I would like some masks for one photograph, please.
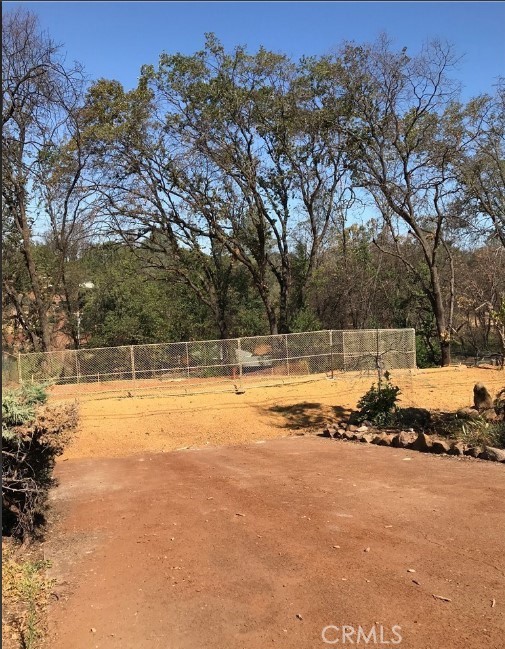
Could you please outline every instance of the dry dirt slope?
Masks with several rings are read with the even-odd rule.
[[[245,387],[244,394],[226,393],[167,396],[160,391],[120,398],[108,395],[85,395],[80,398],[81,423],[78,435],[66,452],[64,458],[125,456],[146,451],[168,451],[184,447],[236,443],[267,439],[288,434],[293,430],[323,424],[342,412],[355,407],[358,399],[369,387],[374,378],[352,375],[340,375],[333,381],[322,379],[298,382],[278,387]],[[401,404],[431,409],[452,410],[471,404],[473,384],[483,381],[494,395],[505,383],[505,372],[494,369],[461,367],[444,369],[420,370],[415,373],[393,372],[393,379],[402,389]]]

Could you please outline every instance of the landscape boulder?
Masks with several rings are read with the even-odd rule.
[[[390,446],[392,445],[392,441],[395,436],[391,434],[384,434],[381,439],[378,443],[378,445],[385,446]]]
[[[481,383],[476,383],[473,390],[474,394],[474,408],[479,411],[488,410],[493,408],[493,400],[489,392],[485,386]]]
[[[466,446],[464,443],[460,442],[453,442],[447,454],[459,456],[463,455],[465,450],[466,450]]]
[[[419,433],[416,438],[414,442],[409,445],[409,448],[423,452],[427,452],[431,450],[432,444],[432,440],[427,434],[423,433]]]
[[[406,448],[416,440],[418,434],[409,432],[402,431],[394,436],[391,443],[392,446],[398,448]]]
[[[447,442],[443,440],[436,440],[432,442],[431,450],[432,452],[438,454],[444,454],[449,452],[451,448],[450,444]]]
[[[505,463],[505,449],[500,449],[492,447],[485,447],[484,450],[477,456],[481,459],[500,462]]]
[[[479,412],[477,409],[470,407],[466,407],[458,410],[456,414],[459,418],[464,419],[475,419],[479,417]]]

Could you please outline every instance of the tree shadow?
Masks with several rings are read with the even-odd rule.
[[[347,417],[351,411],[340,406],[330,406],[314,402],[300,402],[292,404],[272,406],[266,409],[262,408],[261,411],[277,414],[283,416],[284,422],[278,425],[279,427],[292,429],[309,428],[316,428],[335,421],[335,419]]]

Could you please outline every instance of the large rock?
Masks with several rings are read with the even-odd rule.
[[[480,412],[480,416],[487,421],[497,421],[500,419],[494,408],[488,408],[490,409],[483,410]]]
[[[378,443],[378,445],[385,446],[391,446],[393,438],[396,437],[392,434],[384,434],[382,438]]]
[[[466,445],[464,443],[460,442],[453,442],[448,452],[451,455],[455,455],[459,456],[463,455],[466,449]]]
[[[371,443],[375,436],[373,433],[364,433],[360,438],[360,442],[367,443]]]
[[[464,455],[466,456],[475,457],[473,458],[478,458],[478,457],[482,451],[482,447],[470,447],[466,449],[465,448]]]
[[[476,383],[473,390],[474,394],[474,408],[479,411],[483,410],[487,410],[493,408],[493,400],[490,394],[485,386],[481,383]]]
[[[423,433],[419,433],[415,441],[409,445],[409,448],[423,452],[427,452],[431,450],[432,444],[432,440],[427,434]]]
[[[450,444],[447,442],[443,440],[435,440],[432,444],[431,451],[434,453],[439,454],[443,454],[448,453],[451,448]]]
[[[402,431],[394,436],[391,443],[392,446],[398,448],[406,448],[416,440],[418,434],[409,432]]]
[[[481,459],[500,462],[505,463],[505,449],[500,449],[492,447],[485,447],[484,450],[477,456]]]

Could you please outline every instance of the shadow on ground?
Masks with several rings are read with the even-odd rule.
[[[347,417],[351,411],[340,406],[328,406],[320,403],[312,402],[299,402],[294,404],[280,405],[259,409],[264,413],[274,413],[282,416],[283,420],[278,425],[279,427],[293,429],[318,427],[329,423],[333,423],[336,419]]]

